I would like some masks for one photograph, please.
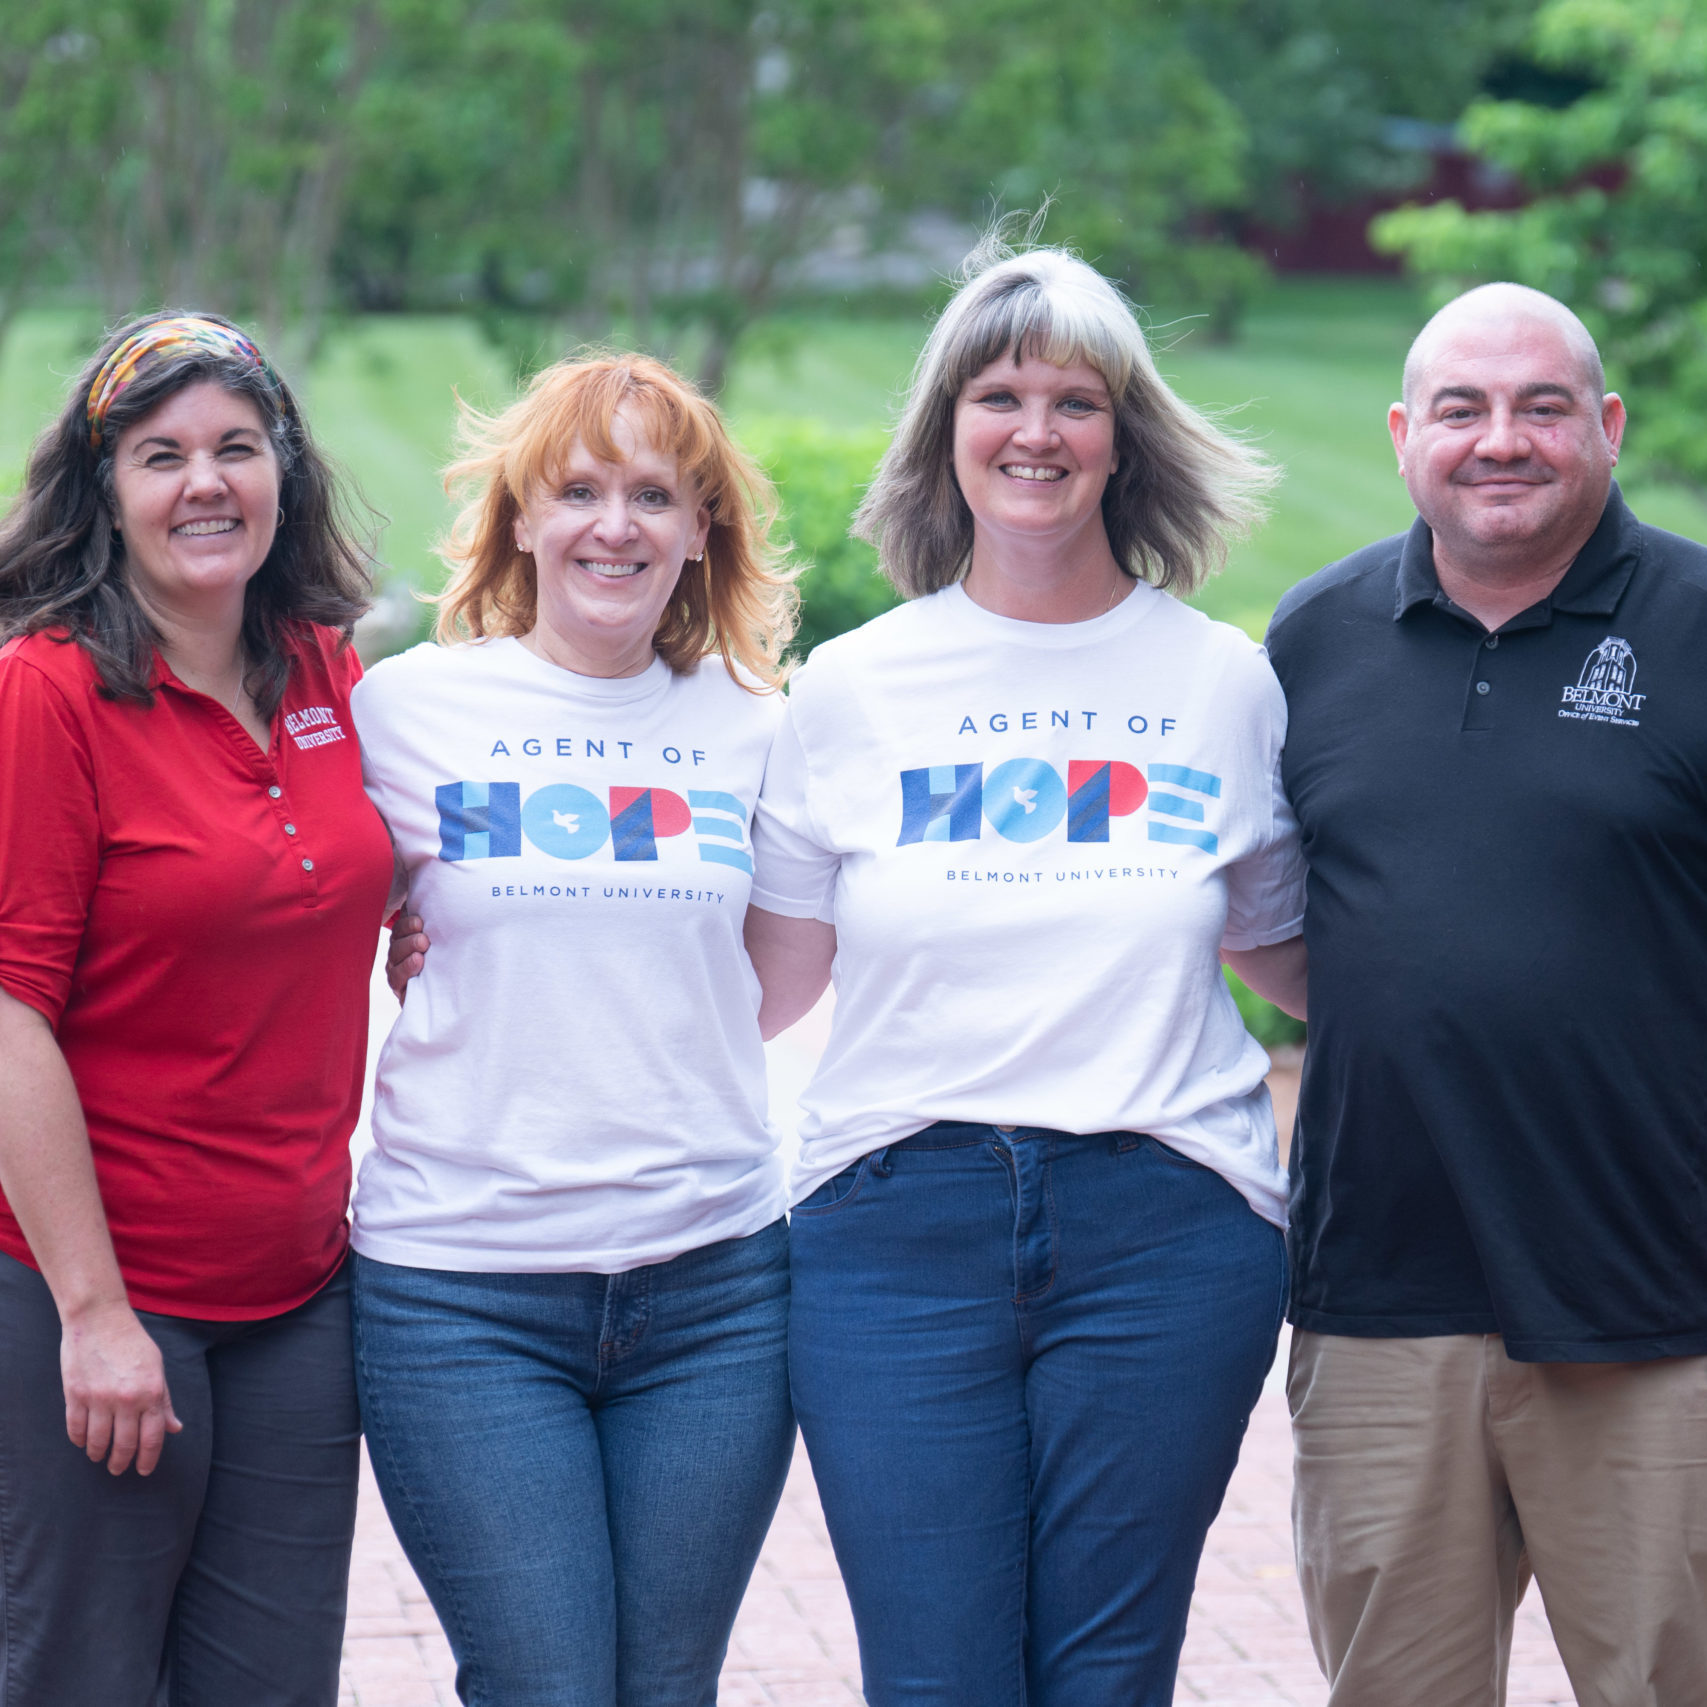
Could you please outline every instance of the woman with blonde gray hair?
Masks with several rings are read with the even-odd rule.
[[[1259,513],[1269,467],[1168,390],[1119,291],[1069,253],[989,246],[927,340],[896,435],[855,522],[909,602],[819,649],[795,677],[761,799],[749,946],[763,985],[766,1034],[793,1022],[836,972],[837,1002],[827,1051],[809,1088],[794,1188],[790,1352],[793,1395],[858,1626],[866,1697],[875,1707],[1162,1707],[1169,1703],[1198,1559],[1274,1351],[1285,1300],[1284,1195],[1262,1051],[1242,1027],[1219,963],[1301,1012],[1303,877],[1296,828],[1278,782],[1286,708],[1261,648],[1182,603]]]
[[[783,1181],[768,1123],[757,986],[741,940],[752,870],[748,827],[781,709],[778,659],[793,622],[791,575],[769,540],[770,486],[730,441],[711,405],[659,362],[615,356],[555,364],[496,419],[467,415],[467,456],[450,471],[469,499],[445,552],[455,573],[440,601],[439,640],[377,666],[354,699],[369,792],[391,828],[434,944],[379,1062],[373,1135],[354,1198],[355,1338],[364,1420],[382,1496],[456,1654],[458,1694],[473,1707],[712,1707],[724,1646],[785,1477],[794,1433],[784,1365],[788,1277]]]

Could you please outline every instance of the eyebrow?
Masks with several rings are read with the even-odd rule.
[[[1537,381],[1518,387],[1515,396],[1519,402],[1529,401],[1542,396],[1561,396],[1574,402],[1577,398],[1577,391],[1567,383],[1554,381]],[[1446,401],[1456,400],[1480,403],[1487,402],[1487,393],[1480,388],[1460,385],[1443,387],[1436,390],[1431,397],[1430,406],[1435,407]]]
[[[244,426],[230,428],[225,431],[217,442],[221,446],[235,439],[246,436],[259,439],[262,435],[260,429]],[[137,450],[147,445],[156,445],[166,448],[181,449],[181,441],[167,435],[151,435],[137,442]]]

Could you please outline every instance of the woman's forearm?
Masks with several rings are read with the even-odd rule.
[[[1307,977],[1308,965],[1303,936],[1299,935],[1282,942],[1248,950],[1223,951],[1222,959],[1245,984],[1258,995],[1299,1020],[1306,1019]]]
[[[835,927],[818,920],[787,917],[750,905],[745,917],[745,943],[763,992],[759,1018],[762,1037],[768,1040],[801,1019],[817,1002],[828,985],[836,950]]]
[[[47,1019],[32,1007],[0,992],[0,1070],[9,1090],[0,1104],[0,1186],[65,1321],[127,1302],[99,1193],[83,1114],[71,1075]]]
[[[173,1412],[161,1354],[128,1302],[98,1187],[84,1118],[68,1065],[43,1014],[0,992],[0,1077],[8,1091],[0,1106],[0,1187],[56,1303],[62,1326],[61,1360],[68,1437],[94,1461],[106,1460],[113,1475],[131,1466],[146,1476],[157,1464],[166,1435],[181,1428]]]

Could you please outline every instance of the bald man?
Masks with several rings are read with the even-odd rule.
[[[1449,303],[1417,337],[1388,424],[1418,520],[1296,586],[1277,611],[1267,644],[1291,707],[1284,773],[1309,858],[1310,1040],[1290,1168],[1296,1528],[1300,1580],[1333,1707],[1490,1707],[1503,1700],[1514,1609],[1534,1573],[1579,1704],[1703,1707],[1707,1676],[1707,549],[1636,521],[1612,480],[1626,419],[1585,327],[1558,301],[1515,285],[1491,285]]]

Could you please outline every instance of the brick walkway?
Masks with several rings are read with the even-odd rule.
[[[1197,1581],[1175,1703],[1216,1703],[1223,1707],[1323,1707],[1327,1695],[1310,1647],[1290,1553],[1290,1433],[1278,1375],[1286,1357],[1282,1355],[1256,1412],[1221,1514],[1212,1529]],[[856,1707],[860,1700],[854,1631],[804,1453],[801,1449],[734,1632],[720,1692],[720,1707]],[[430,1606],[397,1543],[364,1463],[340,1707],[456,1707],[451,1656]],[[1519,1609],[1507,1707],[1569,1707],[1574,1702],[1535,1591]],[[774,1108],[790,1107],[827,1032],[827,1011],[820,1011],[770,1047]],[[1281,1131],[1289,1131],[1297,1074],[1282,1067],[1272,1080]],[[393,1013],[380,987],[375,996],[376,1047]]]

